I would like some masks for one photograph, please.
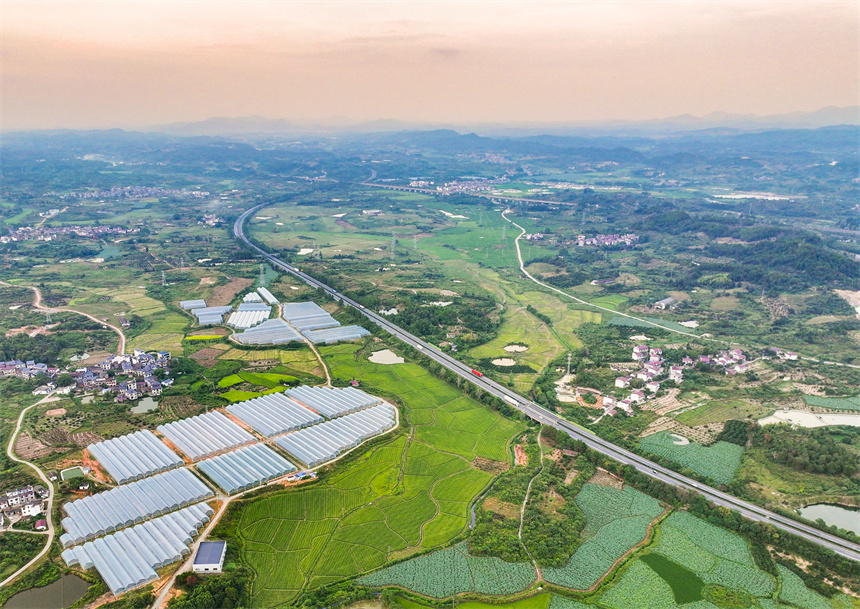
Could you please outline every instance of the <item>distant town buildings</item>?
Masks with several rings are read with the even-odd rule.
[[[462,193],[477,192],[491,189],[496,185],[506,183],[510,180],[507,176],[501,176],[503,177],[492,179],[479,178],[463,181],[455,180],[436,187],[437,192],[444,194]]]
[[[44,241],[50,241],[74,235],[80,237],[95,239],[107,235],[125,235],[139,232],[139,228],[129,229],[122,227],[96,226],[74,226],[48,227],[41,227],[37,228],[29,226],[10,230],[8,235],[0,236],[0,243],[20,242],[33,240]]]
[[[115,187],[106,190],[59,194],[53,192],[45,193],[45,196],[54,196],[63,199],[76,199],[80,200],[87,199],[128,198],[137,198],[164,197],[168,196],[184,198],[204,198],[210,195],[209,191],[177,189],[168,189],[157,187],[131,186],[125,187]]]
[[[606,247],[624,244],[630,246],[639,241],[639,236],[633,233],[621,235],[617,234],[605,235],[599,234],[593,237],[587,237],[584,235],[578,235],[575,240],[576,246],[585,246]]]

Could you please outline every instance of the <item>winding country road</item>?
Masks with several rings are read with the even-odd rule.
[[[51,515],[53,506],[54,496],[53,485],[39,467],[28,461],[18,458],[14,452],[14,446],[25,416],[30,409],[53,400],[50,394],[37,402],[23,409],[20,414],[6,450],[7,455],[11,460],[25,465],[33,469],[43,481],[48,493],[46,517],[48,528],[46,532],[47,542],[44,548],[30,561],[0,583],[0,587],[5,586],[41,559],[51,548],[55,535],[55,530]]]
[[[126,337],[120,328],[86,313],[76,310],[68,308],[47,307],[42,305],[43,298],[41,291],[38,287],[30,286],[22,286],[0,281],[0,285],[4,285],[8,287],[12,287],[28,289],[34,291],[33,307],[46,313],[67,312],[78,314],[88,318],[98,324],[110,329],[118,335],[119,339],[117,354],[124,354],[126,346]]]

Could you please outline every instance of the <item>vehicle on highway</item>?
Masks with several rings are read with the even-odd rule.
[[[473,374],[480,377],[483,377],[483,374],[480,372],[476,370],[472,369],[471,372]]]

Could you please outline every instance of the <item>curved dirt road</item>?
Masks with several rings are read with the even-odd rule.
[[[48,307],[42,305],[42,294],[39,288],[32,286],[21,286],[0,281],[0,284],[10,287],[15,287],[29,289],[34,291],[33,307],[47,313],[62,312],[68,312],[78,314],[88,318],[97,323],[110,329],[118,335],[119,339],[118,349],[117,350],[118,354],[124,354],[126,345],[126,337],[120,328],[86,313],[72,309]]]

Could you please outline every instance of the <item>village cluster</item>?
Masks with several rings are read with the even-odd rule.
[[[35,240],[42,241],[50,241],[74,235],[75,236],[93,239],[107,235],[125,235],[139,232],[139,228],[128,229],[118,226],[114,227],[106,226],[85,226],[71,225],[58,227],[36,227],[28,226],[10,230],[8,235],[0,236],[0,243],[18,242]]]
[[[136,348],[132,354],[112,355],[100,363],[79,367],[68,366],[64,368],[28,361],[15,360],[0,362],[0,376],[12,376],[27,380],[43,377],[47,382],[33,391],[33,395],[46,395],[53,392],[59,394],[71,394],[77,392],[97,392],[103,395],[116,393],[116,401],[121,402],[138,399],[145,396],[156,396],[161,394],[162,390],[172,384],[172,379],[165,377],[169,372],[170,353],[165,351],[151,354]],[[59,377],[67,373],[72,378],[73,383],[61,387],[58,385]],[[121,380],[124,376],[128,380]]]
[[[168,189],[157,187],[131,186],[125,187],[114,187],[110,189],[95,191],[89,191],[58,194],[53,192],[45,193],[45,196],[54,196],[64,199],[68,198],[73,199],[94,199],[117,198],[143,198],[173,196],[177,197],[200,198],[206,197],[210,195],[209,191],[177,189]]]
[[[587,237],[584,235],[578,235],[575,239],[576,246],[589,246],[608,247],[622,244],[629,246],[639,241],[639,236],[633,233],[630,233],[622,235],[616,234],[607,235],[599,234],[593,237]]]
[[[633,348],[632,360],[641,364],[642,368],[629,376],[620,376],[615,379],[615,388],[628,389],[635,379],[643,382],[642,389],[633,389],[628,397],[620,399],[607,395],[603,396],[602,406],[605,414],[614,415],[619,409],[632,417],[634,404],[642,404],[655,397],[661,386],[660,378],[666,375],[666,379],[680,385],[683,380],[684,370],[692,367],[699,363],[714,366],[722,367],[728,376],[748,371],[749,365],[746,355],[740,349],[722,350],[715,355],[702,355],[695,359],[685,356],[681,361],[681,365],[667,365],[663,358],[663,351],[659,348],[650,348],[645,345],[637,345]]]

